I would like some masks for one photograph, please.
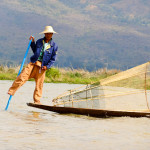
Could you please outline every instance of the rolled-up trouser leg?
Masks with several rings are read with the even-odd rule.
[[[43,70],[39,71],[40,68],[37,66],[36,65],[37,70],[36,68],[37,71],[35,79],[36,85],[34,92],[33,97],[35,103],[40,103],[40,98],[42,97],[42,93],[43,85],[45,77],[45,70]]]
[[[17,90],[28,80],[34,66],[32,63],[29,63],[23,70],[21,73],[16,79],[13,83],[11,87],[9,88],[8,93],[8,94],[13,95],[14,95]]]

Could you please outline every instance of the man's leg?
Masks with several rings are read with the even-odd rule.
[[[36,73],[37,71],[35,79],[36,85],[34,92],[33,99],[34,99],[34,103],[40,104],[40,99],[42,96],[43,85],[45,77],[45,70],[38,71],[40,70],[40,67],[36,66]]]
[[[34,66],[32,63],[29,63],[23,70],[21,73],[16,79],[13,83],[11,87],[9,89],[8,94],[10,95],[14,95],[17,90],[28,80]]]

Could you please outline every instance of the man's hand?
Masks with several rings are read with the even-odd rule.
[[[43,70],[47,70],[47,67],[45,66],[42,67]]]
[[[32,42],[34,42],[34,37],[31,35],[29,39],[30,41],[32,38]]]

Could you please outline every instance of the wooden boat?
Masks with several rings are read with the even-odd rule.
[[[134,117],[146,117],[150,118],[150,112],[148,111],[141,112],[129,111],[117,111],[111,110],[95,109],[80,108],[68,107],[63,107],[53,106],[43,105],[31,103],[27,103],[27,105],[33,107],[46,110],[56,112],[62,114],[70,114],[68,113],[83,115],[95,117],[123,117],[127,116]]]

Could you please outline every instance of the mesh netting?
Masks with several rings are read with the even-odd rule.
[[[99,82],[89,85],[85,85],[75,89],[69,91],[59,96],[53,100],[55,106],[56,105],[60,105],[66,107],[86,108],[97,109],[118,110],[122,110],[143,111],[150,111],[149,106],[150,100],[149,102],[150,92],[150,63],[148,62],[146,63],[141,65],[133,68],[126,71],[124,71],[110,77],[103,79]]]

